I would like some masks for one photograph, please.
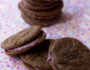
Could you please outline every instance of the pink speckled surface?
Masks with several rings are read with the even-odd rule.
[[[42,29],[47,33],[47,38],[51,38],[53,39],[65,37],[72,37],[76,38],[81,41],[90,49],[90,0],[63,0],[64,2],[63,14],[60,24],[58,24],[45,28]],[[22,19],[20,15],[20,12],[17,6],[19,1],[21,0],[0,0],[0,43],[8,37],[14,34],[19,31],[28,27],[29,27],[29,25],[25,23]],[[19,57],[15,57],[15,58],[10,57],[5,54],[3,49],[0,48],[0,70],[27,70],[24,66],[22,62]]]

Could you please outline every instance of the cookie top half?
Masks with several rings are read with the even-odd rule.
[[[24,44],[28,43],[28,42],[33,40],[38,34],[39,36],[40,30],[41,32],[41,27],[39,26],[34,26],[36,25],[32,26],[21,31],[14,35],[13,35],[5,40],[5,41],[2,42],[1,46],[2,48],[7,50],[10,49],[18,48],[18,47],[23,45]]]

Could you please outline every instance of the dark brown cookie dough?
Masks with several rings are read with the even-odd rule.
[[[40,26],[33,26],[28,28],[27,28],[12,36],[7,39],[3,42],[2,42],[1,46],[4,50],[5,48],[6,53],[10,55],[18,55],[24,53],[29,50],[35,47],[42,42],[43,42],[46,36],[45,32],[42,31]]]
[[[48,60],[53,68],[55,70],[90,70],[90,50],[84,45],[79,41],[76,39],[67,37],[67,38],[58,39],[55,41],[53,41],[50,47],[49,51],[49,55]]]
[[[33,49],[29,52],[25,54],[21,55],[21,58],[23,61],[25,63],[29,66],[33,68],[31,69],[38,70],[52,70],[52,68],[48,62],[47,61],[48,53],[48,49],[52,40],[46,40],[43,42],[39,45],[37,45],[39,46]],[[29,68],[29,67],[28,66],[28,68]]]

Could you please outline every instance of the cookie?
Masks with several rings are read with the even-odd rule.
[[[29,52],[25,53],[26,54],[21,55],[21,58],[25,64],[25,65],[28,69],[37,70],[52,70],[52,68],[48,62],[47,60],[48,54],[48,49],[52,40],[47,40],[43,41],[41,44],[37,45],[39,46],[33,49]]]
[[[60,6],[61,9],[63,6],[63,5],[62,1],[58,1],[53,3],[49,5],[48,6],[46,2],[46,5],[41,4],[43,3],[39,4],[37,3],[35,4],[29,3],[25,0],[22,0],[20,3],[23,5],[25,5],[23,6],[31,10],[36,11],[46,11],[51,10],[58,6]]]
[[[2,42],[1,46],[4,50],[5,48],[6,53],[10,55],[18,55],[23,53],[35,47],[42,42],[43,42],[46,36],[45,32],[42,31],[40,26],[34,26],[27,28],[12,36],[8,38],[3,42]]]
[[[84,45],[79,41],[77,39],[66,37],[67,38],[58,39],[52,42],[52,43],[49,49],[49,53],[48,60],[53,68],[55,70],[90,70],[90,50]]]
[[[43,3],[43,4],[56,2],[56,1],[60,1],[58,0],[26,0],[27,2],[32,3],[41,3],[39,4]]]
[[[26,63],[24,61],[23,63],[27,69],[32,70],[34,70],[34,68]]]
[[[56,2],[60,1],[59,0],[57,1],[45,2],[41,2],[40,0],[40,2],[29,0],[23,0],[30,4],[37,6],[49,6],[55,3]]]
[[[35,17],[39,16],[37,17],[44,17],[53,16],[51,15],[55,16],[59,14],[62,14],[60,13],[61,11],[60,6],[58,6],[55,8],[51,10],[47,11],[34,11],[27,8],[22,4],[20,2],[18,6],[22,13],[24,13],[26,15]]]
[[[21,14],[23,14],[22,18],[23,18],[26,23],[33,25],[48,26],[52,24],[58,23],[57,22],[57,20],[59,20],[61,16],[62,12],[61,14],[63,6],[63,1],[61,0],[51,0],[53,1],[49,0],[22,0],[18,5],[19,9],[21,10]]]
[[[22,13],[22,18],[23,18],[25,22],[31,25],[36,25],[45,26],[43,27],[48,26],[49,26],[58,22],[61,16],[62,15],[59,15],[51,19],[45,20],[47,19],[41,20],[42,19],[37,19],[31,18],[23,14]]]

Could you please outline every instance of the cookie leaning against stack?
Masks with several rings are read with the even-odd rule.
[[[19,9],[20,9],[22,13],[22,17],[26,22],[30,24],[35,25],[47,26],[53,24],[55,20],[56,21],[61,15],[61,11],[63,6],[63,4],[62,0],[22,0],[19,4]]]

